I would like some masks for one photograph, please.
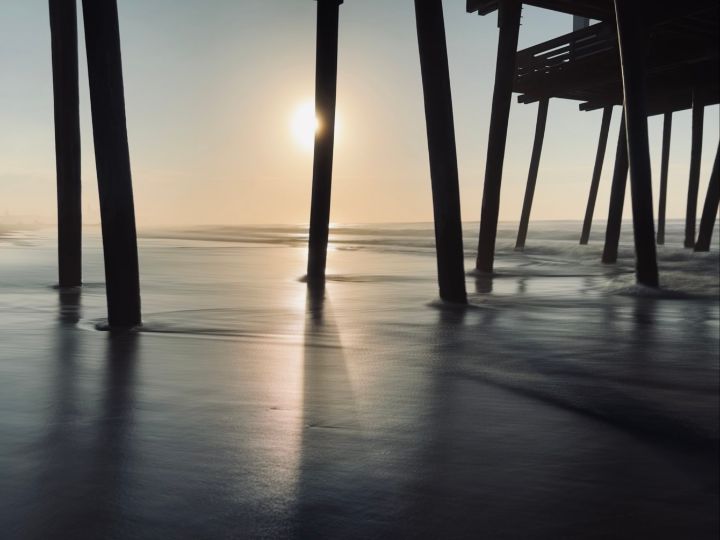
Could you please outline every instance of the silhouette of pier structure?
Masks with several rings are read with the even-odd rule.
[[[577,100],[581,111],[603,109],[599,141],[580,242],[588,243],[608,137],[613,105],[624,109],[613,177],[603,262],[616,262],[627,177],[629,170],[638,283],[658,286],[658,277],[655,244],[664,244],[670,135],[673,112],[693,108],[692,147],[686,218],[685,246],[700,251],[708,250],[717,208],[717,165],[712,175],[704,207],[699,236],[695,236],[704,106],[720,103],[719,83],[718,4],[710,0],[701,0],[685,3],[667,0],[652,2],[624,0],[533,0],[527,4],[575,15],[574,31],[521,51],[516,51],[522,2],[515,0],[467,0],[467,11],[486,15],[497,10],[500,33],[484,189],[477,270],[492,273],[501,181],[511,95],[516,92],[520,103],[538,103],[538,116],[535,139],[516,247],[521,250],[525,245],[550,98]],[[657,239],[654,232],[647,116],[664,114],[663,141]],[[589,25],[590,18],[600,21]]]
[[[116,0],[82,0],[95,156],[100,203],[109,327],[131,327],[141,324],[139,276],[135,218],[126,122],[117,4]],[[81,199],[78,58],[78,42],[76,0],[49,0],[55,116],[59,254],[59,286],[63,288],[81,286]]]
[[[503,167],[512,94],[517,92],[521,103],[538,103],[538,118],[516,249],[524,249],[528,228],[551,98],[578,100],[582,111],[603,109],[599,141],[580,243],[588,242],[614,105],[624,107],[614,171],[603,262],[616,261],[626,183],[629,171],[638,283],[658,287],[656,243],[663,244],[672,112],[693,108],[693,121],[685,245],[699,251],[708,250],[720,196],[717,155],[703,209],[698,238],[695,234],[704,107],[720,102],[718,86],[718,7],[715,0],[678,1],[596,0],[533,0],[525,3],[597,21],[596,25],[576,24],[573,32],[518,52],[517,48],[523,1],[515,0],[467,0],[467,12],[483,15],[498,11],[499,35],[476,266],[478,273],[493,273]],[[141,323],[139,277],[132,185],[126,125],[117,6],[117,0],[82,0],[102,227],[109,323],[110,327],[131,327]],[[447,302],[467,303],[456,146],[442,0],[414,0],[426,121],[440,297]],[[57,175],[60,288],[81,286],[80,138],[78,92],[78,51],[76,0],[49,0],[52,42]],[[331,199],[340,7],[344,0],[317,0],[316,113],[319,125],[315,138],[307,274],[308,286],[322,286],[325,280]],[[661,181],[657,238],[653,214],[647,116],[664,114]]]

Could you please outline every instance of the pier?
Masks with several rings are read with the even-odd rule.
[[[516,246],[519,251],[526,245],[551,99],[578,100],[580,111],[604,110],[580,242],[588,244],[607,144],[613,107],[623,106],[623,133],[619,135],[603,262],[612,263],[616,258],[628,160],[638,283],[656,288],[659,283],[655,244],[664,244],[670,138],[673,112],[693,109],[692,148],[688,186],[685,247],[696,248],[696,222],[704,107],[720,102],[718,83],[718,11],[714,1],[704,0],[685,4],[667,1],[647,5],[626,0],[569,2],[560,0],[534,1],[528,4],[574,15],[574,31],[521,51],[517,47],[523,2],[516,0],[467,0],[467,12],[485,15],[497,11],[499,34],[476,264],[476,272],[492,275],[510,107],[514,92],[522,104],[538,103],[537,124]],[[101,3],[82,1],[92,104],[93,130],[100,197],[110,327],[131,327],[141,323],[139,279],[133,196],[125,116],[121,56],[116,0]],[[457,158],[445,31],[441,0],[415,0],[415,11],[425,108],[431,186],[435,224],[439,297],[447,302],[466,303],[466,295]],[[76,9],[74,0],[50,0],[56,137],[60,287],[81,285],[81,210]],[[319,126],[315,139],[307,273],[308,286],[322,286],[325,279],[330,218],[338,60],[342,0],[317,0],[316,94],[315,107]],[[656,114],[664,115],[661,182],[656,233],[652,204],[647,117]],[[709,249],[717,197],[715,172],[705,201],[698,250]]]

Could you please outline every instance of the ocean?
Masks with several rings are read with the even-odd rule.
[[[467,277],[469,307],[447,306],[438,301],[432,224],[348,225],[332,227],[325,295],[308,294],[304,282],[307,236],[305,226],[223,226],[141,230],[139,238],[143,328],[119,334],[96,330],[106,315],[101,243],[98,229],[85,229],[82,291],[57,291],[54,230],[18,230],[0,238],[0,529],[13,538],[717,538],[718,529],[718,410],[720,334],[720,234],[716,228],[711,253],[699,254],[683,248],[683,222],[669,221],[665,246],[658,246],[661,290],[635,286],[631,223],[624,222],[618,264],[600,264],[605,225],[596,222],[589,246],[579,246],[580,222],[532,222],[525,251],[513,251],[517,224],[500,223],[495,277]],[[478,223],[467,223],[464,232],[467,271],[473,268]]]

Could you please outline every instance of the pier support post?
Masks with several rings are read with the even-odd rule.
[[[623,113],[621,118],[611,189],[610,200],[602,261],[606,264],[612,264],[617,261],[618,251],[628,172],[627,141],[625,123],[625,114]]]
[[[710,250],[711,240],[717,212],[720,205],[720,144],[717,150],[703,209],[698,238],[695,247],[695,252],[706,252]]]
[[[520,250],[524,249],[528,230],[530,216],[534,195],[540,160],[544,138],[548,109],[549,99],[546,98],[539,101],[535,135],[528,178],[524,199],[520,223],[515,249]]]
[[[646,66],[647,29],[644,24],[645,13],[643,4],[632,0],[614,0],[622,74],[625,118],[627,136],[633,216],[633,226],[636,260],[636,275],[638,283],[651,287],[659,287],[655,239],[647,117],[647,94],[645,86]]]
[[[588,244],[600,181],[607,145],[609,131],[612,115],[612,107],[608,106],[603,109],[603,114],[596,158],[592,177],[591,184],[582,231],[580,241],[581,246]]]
[[[58,264],[59,284],[60,288],[81,286],[81,247],[82,225],[81,198],[81,155],[79,109],[78,52],[77,14],[75,0],[49,0],[52,59],[53,93],[57,191],[58,247]]]
[[[109,327],[132,327],[141,323],[138,259],[134,207],[126,121],[117,4],[116,0],[83,0],[83,8],[93,130],[101,214]]]
[[[662,145],[660,186],[658,216],[657,245],[663,245],[665,240],[665,224],[666,212],[667,186],[670,148],[672,125],[672,112],[664,113]]]
[[[318,127],[315,135],[308,259],[307,278],[309,284],[324,284],[328,245],[334,144],[337,79],[339,7],[343,0],[317,0],[317,26],[315,97],[315,112],[318,123]]]
[[[697,208],[702,150],[703,129],[704,117],[704,105],[693,92],[691,148],[690,167],[686,215],[685,236],[684,247],[689,248],[694,247],[696,226]]]
[[[498,7],[499,39],[488,143],[477,260],[476,267],[479,272],[492,273],[494,264],[494,257],[499,211],[502,174],[513,85],[516,72],[516,56],[522,5],[519,0],[501,0]]]
[[[433,202],[438,276],[440,296],[445,301],[463,303],[467,301],[466,292],[457,159],[452,102],[442,0],[415,0],[416,22],[424,99]]]

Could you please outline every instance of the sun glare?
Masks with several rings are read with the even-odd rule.
[[[303,149],[310,150],[313,148],[314,144],[315,135],[319,127],[319,122],[315,114],[315,107],[314,102],[310,101],[299,105],[293,114],[292,123],[292,131],[296,141]]]

